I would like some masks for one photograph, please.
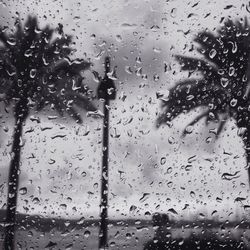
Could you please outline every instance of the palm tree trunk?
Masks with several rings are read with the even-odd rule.
[[[245,151],[247,163],[248,178],[249,186],[250,184],[250,130],[249,132],[247,128],[246,134],[245,132],[246,135],[244,143],[245,145]]]
[[[250,184],[250,128],[249,123],[250,121],[248,116],[248,112],[247,112],[241,111],[243,112],[239,112],[237,118],[236,116],[236,121],[238,129],[238,134],[241,138],[244,144],[244,147],[247,164],[248,178],[249,186]]]
[[[25,114],[21,114],[20,116],[16,115],[14,133],[13,137],[12,152],[13,156],[10,164],[8,184],[7,210],[6,217],[5,237],[4,242],[4,250],[14,250],[15,248],[14,240],[15,232],[16,216],[17,200],[18,190],[19,174],[20,162],[21,144],[21,140],[23,128],[23,124],[26,118]]]
[[[240,135],[242,138],[244,145],[245,152],[247,164],[248,178],[249,186],[250,184],[250,132],[248,128],[248,119],[245,123],[245,120],[243,126],[242,124],[242,120],[240,124],[238,121],[238,125],[237,123],[239,129],[242,128],[245,130],[242,135]]]
[[[247,157],[246,155],[247,161],[247,165],[248,177],[249,185],[250,183],[250,149],[246,150]]]

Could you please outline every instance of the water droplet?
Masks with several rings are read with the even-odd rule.
[[[108,95],[112,95],[115,91],[115,89],[113,88],[108,88],[107,91]]]
[[[9,130],[10,129],[6,126],[3,127],[4,132],[6,132],[6,134]]]
[[[232,41],[227,42],[231,44],[232,44],[232,52],[233,54],[237,52],[238,46],[237,48],[237,43]]]
[[[244,205],[244,210],[248,212],[250,211],[250,205]]]
[[[27,194],[27,188],[25,187],[23,187],[19,189],[19,191],[20,195],[24,195]]]
[[[168,174],[172,173],[173,169],[174,168],[170,167],[167,169],[167,174]]]
[[[60,208],[64,210],[66,210],[67,209],[67,205],[65,204],[60,204]]]
[[[217,212],[219,211],[215,210],[210,214],[213,216],[217,214],[219,213]]]
[[[174,141],[174,137],[170,136],[169,135],[168,140],[169,144],[174,144],[175,140]]]
[[[154,47],[153,50],[155,53],[161,53],[161,49],[159,48]]]
[[[173,208],[171,208],[167,210],[172,213],[174,215],[178,215],[177,211]]]
[[[220,82],[221,82],[222,87],[224,87],[224,88],[228,86],[229,80],[228,78],[222,77]]]
[[[30,78],[33,78],[31,79],[35,78],[37,71],[36,69],[31,69],[30,72]]]
[[[230,102],[230,104],[233,108],[234,107],[237,105],[237,99],[233,98]]]
[[[197,155],[194,155],[188,158],[188,163],[191,163],[197,160]]]
[[[193,131],[194,127],[191,125],[190,125],[186,127],[184,133],[185,134],[191,134]]]
[[[136,57],[136,63],[141,64],[142,62],[141,58],[140,57]]]
[[[216,197],[216,201],[219,203],[221,203],[222,202],[222,198],[218,197]]]
[[[233,201],[236,202],[240,202],[240,203],[246,200],[246,198],[242,197],[238,197]]]
[[[131,239],[132,237],[131,233],[126,233],[126,237],[127,239]]]
[[[120,41],[121,43],[122,39],[121,35],[116,35],[116,39],[119,43]]]
[[[234,67],[230,67],[229,70],[229,76],[233,76],[235,73],[235,68]]]
[[[191,198],[195,198],[195,193],[196,192],[192,191],[190,193]]]
[[[129,74],[133,74],[133,72],[130,66],[125,66],[125,71]]]
[[[28,57],[32,57],[33,54],[31,49],[29,49],[25,51],[24,56]]]
[[[205,215],[203,213],[199,213],[200,220],[201,218],[202,220],[205,219]]]
[[[55,247],[56,245],[57,247],[57,243],[55,243],[51,241],[44,247],[47,249],[51,249]]]
[[[235,173],[231,174],[227,173],[223,173],[221,177],[223,180],[227,180],[231,181],[232,180],[240,177],[240,171],[236,171]]]
[[[160,161],[160,164],[163,165],[166,163],[166,157],[162,157]]]
[[[185,171],[187,171],[188,172],[192,170],[193,166],[189,164],[185,166]]]
[[[209,53],[209,57],[212,59],[216,56],[217,52],[215,49],[212,49]]]
[[[128,28],[128,29],[137,27],[137,25],[135,24],[126,23],[122,23],[121,26],[123,28]]]
[[[15,46],[16,45],[16,41],[15,38],[9,38],[7,41],[8,44],[12,46]]]
[[[72,242],[71,244],[65,246],[65,249],[67,250],[71,250],[73,246]]]
[[[194,99],[194,95],[189,95],[185,98],[189,101],[193,99]]]
[[[142,67],[140,67],[136,69],[135,72],[137,76],[141,76],[142,74]]]
[[[153,25],[153,27],[152,25],[150,29],[154,32],[160,31],[158,30],[161,28],[157,25]]]
[[[130,213],[132,213],[136,211],[137,207],[138,206],[132,205],[129,210]]]
[[[91,232],[88,230],[87,229],[84,233],[84,237],[87,238],[91,235]]]
[[[40,203],[40,199],[38,197],[34,197],[32,201],[34,204],[39,204]]]
[[[80,19],[80,16],[74,16],[73,19],[75,23],[76,21],[76,23],[80,21],[81,17]]]
[[[85,219],[85,217],[81,217],[77,222],[78,225],[82,225],[84,223]]]
[[[114,68],[111,72],[107,73],[108,78],[112,79],[113,80],[117,80],[118,79],[117,76],[116,71],[116,67],[114,67]]]
[[[99,110],[95,110],[97,111],[88,111],[86,115],[88,117],[103,118],[104,116],[104,114]]]
[[[144,193],[143,195],[139,200],[140,202],[144,202],[147,198],[148,199],[150,194],[148,193]]]
[[[53,159],[51,159],[47,162],[51,165],[54,164],[56,161]]]
[[[116,245],[117,244],[113,241],[111,242],[110,243],[110,247],[115,247]]]
[[[124,91],[121,91],[121,95],[120,93],[119,99],[120,99],[124,102],[126,100],[127,96]]]
[[[206,143],[208,143],[208,144],[212,142],[212,137],[207,137],[206,139]]]
[[[159,75],[155,74],[153,77],[153,78],[155,82],[159,81],[160,77]]]
[[[177,8],[173,8],[171,11],[171,17],[174,18],[176,17],[177,12]]]

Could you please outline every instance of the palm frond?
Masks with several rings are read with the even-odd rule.
[[[180,64],[181,65],[181,69],[185,71],[185,70],[192,71],[200,71],[203,75],[213,77],[218,77],[218,69],[213,65],[202,59],[196,59],[198,58],[184,56],[176,55],[175,57]]]
[[[90,98],[86,96],[76,92],[72,91],[67,91],[66,97],[69,99],[73,100],[74,104],[79,107],[82,108],[83,108],[88,111],[96,111],[97,109],[90,99]]]
[[[202,54],[202,58],[197,58],[179,55],[175,56],[181,65],[181,69],[190,73],[197,72],[201,73],[196,80],[192,79],[186,79],[177,83],[177,85],[170,89],[168,99],[162,102],[163,112],[158,116],[157,123],[158,126],[172,120],[182,113],[186,113],[198,107],[203,107],[210,111],[209,114],[212,114],[219,122],[218,133],[222,130],[226,121],[220,119],[220,115],[224,114],[226,118],[232,117],[239,120],[239,113],[241,109],[247,110],[248,106],[249,98],[248,92],[249,86],[247,79],[249,78],[250,58],[250,28],[247,19],[243,20],[233,21],[228,19],[216,34],[206,31],[202,31],[196,36],[194,40],[198,45],[197,51]],[[203,117],[202,113],[194,122]],[[206,115],[207,120],[211,119],[210,115]]]
[[[10,46],[8,42],[8,38],[5,32],[6,28],[4,27],[0,27],[0,42],[1,42],[5,45],[3,46],[9,47]]]
[[[227,121],[227,119],[221,119],[219,122],[219,123],[216,133],[216,138],[218,138],[222,131],[225,126],[225,125]]]
[[[50,43],[52,36],[54,32],[54,30],[52,29],[47,25],[45,28],[40,31],[39,38],[37,42],[36,41],[37,54],[36,58],[44,60],[43,58],[45,53],[48,46],[48,43]]]
[[[82,123],[83,121],[80,114],[76,109],[75,107],[71,106],[72,107],[68,107],[67,106],[66,111],[70,117],[74,119],[77,123]]]
[[[170,89],[168,98],[163,103],[163,107],[164,111],[160,115],[157,120],[157,127],[167,122],[172,120],[182,113],[186,113],[191,111],[195,108],[200,107],[207,107],[211,104],[214,104],[208,109],[216,111],[219,110],[223,110],[227,107],[228,103],[228,97],[226,92],[221,93],[222,88],[212,81],[212,83],[208,84],[208,81],[203,79],[199,80],[192,79],[188,79],[178,83],[176,86]]]
[[[55,94],[51,94],[46,98],[47,102],[44,102],[51,105],[57,112],[61,117],[63,117],[66,107],[65,102],[63,102],[63,100]]]
[[[210,111],[209,110],[205,110],[207,111],[201,113],[201,114],[197,116],[187,125],[182,133],[182,137],[184,137],[187,133],[187,128],[194,125],[198,122],[203,118],[208,116]]]
[[[182,113],[188,112],[197,107],[202,106],[207,106],[209,102],[212,102],[212,100],[215,96],[216,89],[207,84],[207,81],[201,80],[188,79],[180,82],[174,87],[170,90],[169,95],[166,101],[164,101],[164,112],[158,117],[157,122],[157,127],[167,122],[172,120]]]
[[[82,123],[83,122],[81,116],[74,106],[73,107],[73,102],[70,101],[72,100],[67,100],[67,99],[61,96],[55,94],[51,94],[47,99],[53,106],[59,115],[62,117],[64,116],[64,113],[66,113],[77,122],[80,123]]]
[[[89,69],[90,63],[81,59],[77,59],[73,60],[69,58],[73,50],[71,46],[72,42],[72,36],[65,34],[62,30],[62,26],[58,32],[57,36],[54,40],[55,29],[50,28],[48,25],[41,29],[39,28],[38,19],[34,16],[29,16],[23,26],[18,18],[15,24],[16,30],[12,33],[7,33],[4,28],[0,28],[0,42],[2,43],[0,47],[0,76],[1,78],[0,87],[4,92],[6,100],[11,100],[30,99],[38,111],[42,109],[46,106],[52,104],[56,111],[61,115],[66,112],[77,121],[81,121],[79,114],[75,108],[77,106],[88,111],[92,111],[96,110],[90,99],[83,83],[82,71]]]
[[[49,63],[53,63],[54,59],[57,59],[54,61],[56,61],[65,57],[68,57],[72,51],[73,50],[70,46],[70,45],[72,41],[72,36],[66,36],[66,35],[64,36],[59,38],[55,38],[57,39],[49,45],[45,52],[45,54],[44,56],[47,62]]]
[[[89,68],[91,64],[88,62],[84,60],[76,59],[72,61],[68,58],[64,58],[62,59],[57,61],[49,68],[49,72],[52,77],[58,76],[57,75],[61,72],[71,75],[71,76],[80,74],[80,72],[85,70],[89,69]]]

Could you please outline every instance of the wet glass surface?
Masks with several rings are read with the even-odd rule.
[[[0,217],[0,249],[64,249],[71,250],[89,249],[248,249],[250,236],[249,164],[250,158],[250,138],[249,133],[250,101],[249,97],[250,57],[250,4],[245,1],[206,1],[180,0],[170,1],[144,0],[96,1],[59,0],[27,1],[1,0],[0,5]]]

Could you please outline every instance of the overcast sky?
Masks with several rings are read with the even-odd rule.
[[[215,28],[219,27],[221,18],[230,16],[241,18],[248,14],[244,1],[221,1],[196,1],[178,0],[172,1],[126,0],[114,1],[108,0],[79,1],[74,0],[54,1],[48,0],[36,1],[2,1],[0,5],[2,25],[12,26],[17,13],[24,19],[29,12],[38,15],[41,25],[48,23],[55,27],[59,22],[63,24],[66,32],[74,36],[77,57],[90,57],[96,70],[103,72],[102,65],[105,55],[109,54],[112,59],[112,65],[117,67],[117,78],[118,97],[123,97],[112,103],[111,116],[110,161],[110,206],[109,213],[111,217],[145,217],[145,212],[166,211],[173,207],[180,216],[188,216],[194,213],[202,213],[210,217],[214,210],[219,211],[218,215],[234,218],[236,213],[244,212],[241,203],[234,202],[237,197],[247,198],[243,205],[248,204],[248,181],[242,141],[237,136],[237,129],[232,120],[228,122],[226,130],[216,142],[213,134],[208,131],[216,127],[215,123],[205,128],[203,120],[195,127],[193,133],[183,138],[179,138],[185,125],[196,115],[182,116],[174,121],[172,128],[165,127],[155,130],[154,124],[160,104],[156,98],[156,91],[165,91],[182,77],[172,56],[176,53],[187,54],[192,44],[192,37],[200,30],[206,28],[215,32]],[[41,124],[29,120],[25,127],[21,172],[20,190],[18,210],[22,212],[59,216],[97,216],[99,212],[100,193],[101,133],[102,121],[86,117],[84,124],[80,126],[60,118],[50,121],[44,111],[39,115]],[[0,126],[1,140],[0,178],[2,191],[0,207],[5,204],[7,174],[10,157],[11,139],[13,124],[10,113],[3,116]],[[230,181],[220,178],[224,172],[235,174],[238,170],[237,179]],[[97,84],[87,72],[86,81],[95,92]],[[58,134],[66,136],[53,139]],[[165,62],[169,70],[164,72]],[[190,204],[184,211],[185,204]],[[132,205],[135,209],[130,211]]]

